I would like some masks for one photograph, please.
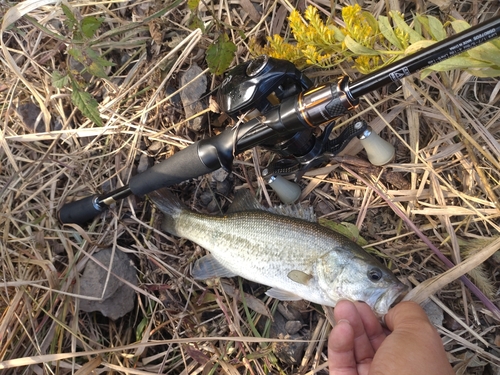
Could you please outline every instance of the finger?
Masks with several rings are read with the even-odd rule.
[[[375,352],[377,351],[380,346],[387,336],[387,335],[379,320],[375,315],[370,307],[366,303],[360,302],[356,302],[355,304],[358,310],[360,316],[368,338]]]
[[[440,337],[436,329],[429,321],[426,314],[420,306],[412,302],[402,302],[388,312],[385,318],[386,323],[392,333],[388,335],[382,346],[378,350],[373,362],[371,370],[375,373],[388,374],[404,373],[405,369],[414,369],[413,374],[418,375],[435,375],[454,374],[453,370],[449,363]]]
[[[356,361],[360,364],[366,363],[370,363],[375,353],[374,349],[366,333],[364,325],[357,307],[353,302],[345,300],[339,301],[334,309],[334,314],[336,321],[344,319],[349,321],[354,333],[354,352]]]
[[[329,337],[328,348],[328,355],[329,371],[330,375],[358,375],[356,362],[354,352],[354,331],[348,320],[338,320],[336,325],[332,330]]]
[[[384,319],[387,326],[389,330],[394,331],[396,327],[402,328],[406,328],[408,325],[413,326],[423,324],[427,325],[430,324],[427,316],[425,312],[419,305],[414,302],[409,301],[405,301],[398,304],[393,308],[385,315]]]

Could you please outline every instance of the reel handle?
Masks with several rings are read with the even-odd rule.
[[[395,149],[390,143],[383,139],[377,134],[369,127],[368,127],[359,138],[361,143],[365,149],[368,159],[370,163],[376,166],[381,166],[386,164],[393,160],[395,155]]]

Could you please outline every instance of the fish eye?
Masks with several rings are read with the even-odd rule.
[[[375,267],[368,270],[367,274],[369,278],[372,282],[376,282],[382,279],[382,271],[378,268]]]

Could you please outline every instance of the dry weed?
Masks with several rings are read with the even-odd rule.
[[[52,72],[68,69],[67,45],[36,26],[35,22],[56,33],[68,33],[61,6],[54,1],[27,1],[30,19],[22,18],[3,30],[1,37],[0,110],[0,200],[1,204],[0,365],[3,374],[125,373],[129,374],[302,373],[325,372],[325,350],[329,325],[324,312],[315,306],[300,305],[309,339],[303,361],[293,366],[277,360],[273,352],[277,339],[266,338],[270,328],[266,316],[249,308],[251,295],[262,298],[264,287],[247,283],[233,286],[247,292],[247,298],[237,298],[223,287],[196,283],[190,276],[190,266],[203,250],[186,241],[164,235],[158,229],[158,215],[145,199],[131,196],[84,228],[59,224],[56,214],[65,201],[122,187],[135,172],[141,156],[159,161],[195,140],[221,131],[216,127],[220,114],[209,113],[210,127],[200,134],[187,130],[182,111],[173,100],[180,76],[195,61],[205,70],[204,51],[217,36],[213,20],[224,22],[226,32],[238,47],[234,65],[249,59],[248,41],[276,33],[288,34],[285,18],[291,5],[287,0],[255,2],[247,0],[201,2],[197,16],[208,26],[205,33],[187,27],[193,16],[184,2],[148,23],[140,22],[169,5],[159,1],[68,1],[79,17],[90,15],[105,17],[100,33],[111,32],[94,47],[116,65],[107,69],[110,80],[90,79],[85,88],[98,99],[104,127],[96,127],[71,104],[69,89],[56,89],[51,82]],[[406,218],[447,257],[457,263],[475,254],[498,236],[500,211],[499,82],[495,79],[476,79],[461,71],[433,75],[421,81],[412,78],[402,81],[402,90],[391,86],[368,95],[351,117],[361,116],[397,148],[395,162],[384,168],[397,179],[386,179],[379,171],[355,159],[337,158],[330,166],[307,172],[303,182],[303,201],[315,207],[319,217],[356,224],[370,245],[405,280],[417,284],[443,274],[448,269],[401,217]],[[433,299],[446,311],[440,332],[458,374],[498,373],[500,363],[498,319],[455,275],[437,288]],[[79,311],[77,299],[80,273],[91,255],[104,246],[127,252],[135,263],[140,277],[135,310],[117,321]],[[398,7],[410,17],[413,12],[428,12],[440,17],[462,17],[473,24],[498,13],[498,1],[453,1],[365,0],[362,6],[377,15]],[[206,211],[206,197],[212,192],[221,208],[227,204],[208,175],[181,185],[183,197],[190,205]],[[261,150],[240,155],[234,166],[233,184],[256,187],[258,178],[253,165],[263,166],[271,156]],[[482,262],[482,272],[475,272],[474,280],[498,306],[498,255]],[[320,82],[335,78],[348,65],[331,72],[308,70],[310,76]],[[39,125],[34,131],[22,111],[32,111],[29,102],[39,107]],[[345,155],[364,157],[356,141],[346,150]],[[315,3],[327,15],[330,1],[300,2],[299,6]],[[273,313],[277,307],[276,301],[264,297],[264,305]],[[220,85],[221,77],[209,76],[210,90]],[[1,14],[17,4],[0,2]],[[338,8],[354,2],[341,0],[334,2]],[[352,169],[370,185],[347,172]],[[395,215],[393,207],[398,207],[403,216]],[[390,205],[376,191],[387,195]]]

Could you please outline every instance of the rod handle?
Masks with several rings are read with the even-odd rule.
[[[98,195],[93,195],[79,200],[68,203],[62,206],[58,214],[59,219],[61,223],[66,224],[72,223],[82,225],[94,218],[101,213],[107,208],[97,204]]]

